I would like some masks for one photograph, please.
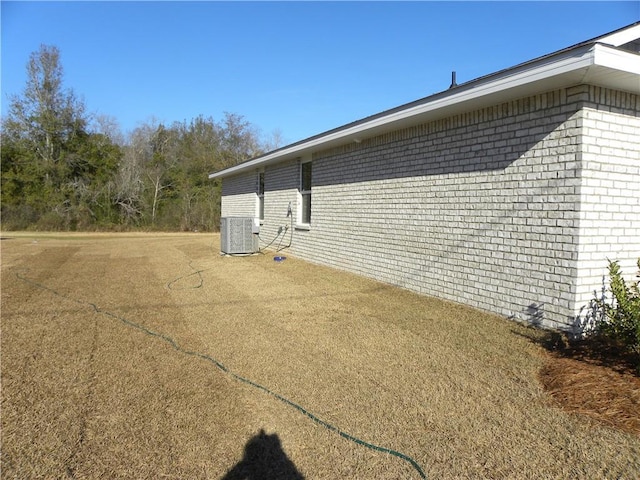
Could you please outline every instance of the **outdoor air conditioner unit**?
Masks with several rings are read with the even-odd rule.
[[[249,254],[259,252],[259,239],[257,234],[259,233],[259,224],[256,226],[256,220],[251,217],[222,217],[221,222],[220,235],[221,251],[226,254]]]

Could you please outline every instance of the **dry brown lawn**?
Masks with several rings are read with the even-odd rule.
[[[5,234],[2,243],[1,375],[2,379],[2,478],[271,479],[419,479],[421,469],[428,478],[538,479],[543,478],[636,478],[640,476],[640,435],[575,411],[566,411],[543,386],[545,369],[554,358],[535,340],[537,333],[520,325],[466,307],[433,299],[290,257],[282,263],[274,262],[272,253],[246,257],[220,257],[216,235],[195,234]],[[630,392],[637,394],[639,386],[630,382]]]

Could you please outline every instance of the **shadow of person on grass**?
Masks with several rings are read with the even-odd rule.
[[[247,443],[245,447],[244,457],[228,472],[224,476],[221,480],[304,480],[304,476],[299,472],[292,461],[288,458],[281,445],[281,442],[277,434],[267,435],[262,429],[258,434],[250,439]]]

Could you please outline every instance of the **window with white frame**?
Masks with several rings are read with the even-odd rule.
[[[309,225],[311,222],[311,207],[312,185],[312,162],[301,163],[300,174],[300,186],[299,190],[300,198],[299,223],[303,225]]]
[[[258,187],[257,191],[258,201],[258,216],[260,221],[264,221],[264,172],[260,171],[258,174]]]

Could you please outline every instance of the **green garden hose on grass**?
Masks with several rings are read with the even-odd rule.
[[[177,351],[185,355],[199,358],[208,362],[234,379],[262,391],[303,414],[316,423],[350,441],[371,450],[389,454],[409,463],[423,479],[427,478],[425,473],[416,461],[403,453],[367,442],[356,437],[321,419],[298,404],[270,390],[266,387],[231,371],[223,364],[209,355],[185,349],[178,344],[175,340],[164,334],[151,330],[144,326],[116,314],[103,309],[94,303],[73,298],[54,289],[26,277],[16,272],[17,279],[66,300],[85,306],[91,307],[95,313],[114,319],[149,336],[157,338],[169,344]],[[192,275],[200,273],[202,271],[195,271]],[[168,288],[174,282],[169,283]]]

